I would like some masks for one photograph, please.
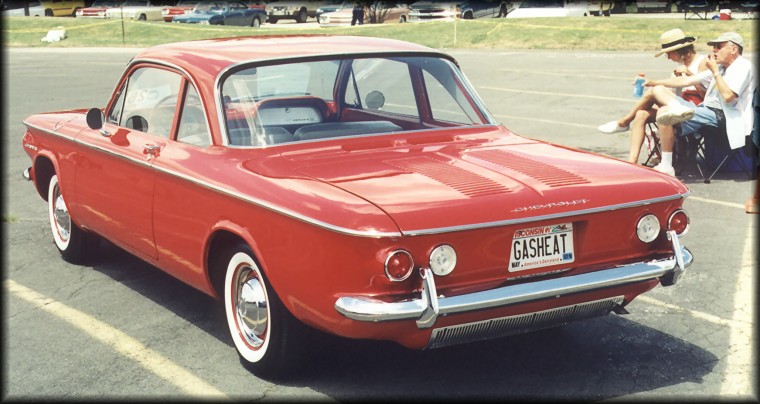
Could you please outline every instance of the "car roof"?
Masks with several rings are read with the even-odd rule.
[[[221,38],[164,44],[145,49],[133,58],[133,63],[143,60],[153,60],[172,64],[192,73],[203,73],[214,76],[229,67],[240,63],[293,58],[364,53],[414,53],[435,54],[456,61],[449,55],[421,45],[392,39],[352,36],[313,34],[315,35],[276,35]]]

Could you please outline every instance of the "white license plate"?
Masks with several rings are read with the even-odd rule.
[[[543,226],[518,230],[514,234],[512,241],[509,267],[509,271],[513,272],[574,262],[575,257],[574,252],[572,223],[565,223],[557,225]]]

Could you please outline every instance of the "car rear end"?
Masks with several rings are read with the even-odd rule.
[[[409,22],[442,21],[449,21],[461,18],[461,11],[457,3],[447,2],[431,2],[419,2],[411,4],[411,9],[409,13]]]

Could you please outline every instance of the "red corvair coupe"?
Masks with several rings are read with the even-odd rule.
[[[143,51],[130,62],[104,109],[74,110],[29,116],[23,146],[33,163],[24,173],[48,204],[53,239],[64,259],[77,263],[93,253],[101,236],[192,286],[223,301],[230,333],[244,365],[261,376],[278,376],[298,365],[303,336],[315,329],[351,338],[390,340],[414,349],[433,348],[539,329],[612,312],[621,313],[634,298],[658,285],[673,285],[693,259],[679,239],[688,230],[688,217],[681,205],[690,192],[679,180],[640,166],[515,135],[494,120],[451,57],[434,49],[395,40],[333,36],[275,36],[219,39],[161,45]]]

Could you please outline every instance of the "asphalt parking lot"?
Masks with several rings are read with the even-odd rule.
[[[677,286],[659,288],[629,305],[627,316],[612,315],[530,335],[421,352],[411,351],[389,344],[361,341],[331,340],[312,372],[293,382],[275,384],[255,378],[240,366],[222,317],[214,301],[112,246],[103,246],[100,258],[91,266],[76,266],[62,262],[51,240],[45,204],[20,172],[30,164],[21,147],[24,117],[38,112],[104,105],[134,49],[54,50],[5,49],[4,189],[6,198],[4,219],[5,273],[4,399],[147,399],[203,397],[249,400],[460,399],[516,400],[521,399],[733,399],[757,397],[754,345],[757,216],[745,215],[742,202],[752,193],[754,184],[741,173],[720,173],[711,184],[704,184],[693,169],[680,177],[692,190],[684,205],[691,217],[691,229],[682,242],[692,250],[696,261]],[[633,105],[630,81],[641,70],[651,77],[667,77],[673,64],[650,53],[454,50],[453,54],[493,115],[517,134],[620,158],[627,156],[627,134],[603,135],[595,127],[620,115]]]

